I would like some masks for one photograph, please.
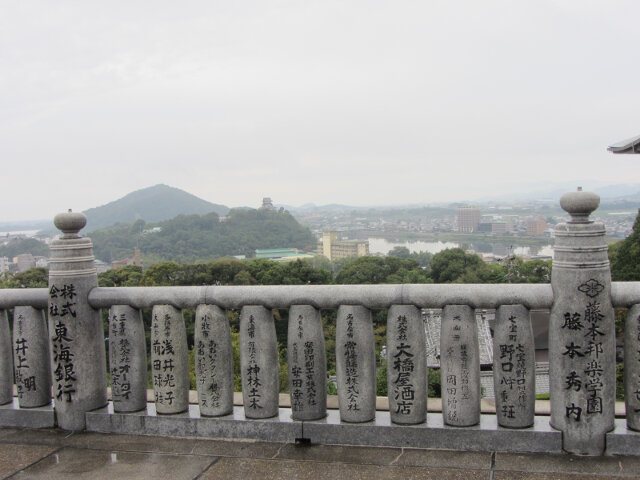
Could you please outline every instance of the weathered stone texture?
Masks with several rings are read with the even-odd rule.
[[[186,411],[188,407],[189,381],[189,363],[186,333],[182,311],[170,305],[155,305],[152,311],[151,342],[151,371],[155,400],[156,409],[159,414],[174,414]]]
[[[292,416],[293,420],[316,420],[326,417],[326,384],[327,384],[325,343],[321,316],[319,310],[310,305],[292,305],[289,311],[288,340],[288,362]]]
[[[201,304],[197,308],[195,314],[195,332],[194,339],[196,386],[198,394],[198,400],[201,416],[220,416],[230,414],[233,410],[233,356],[229,323],[226,312],[218,306]]]
[[[444,424],[455,426],[469,426],[476,425],[480,419],[480,372],[477,327],[474,311],[471,307],[464,305],[446,305],[442,313],[441,356],[441,391]]]
[[[360,306],[344,305],[339,307],[337,314],[336,341],[336,368],[340,415],[342,421],[358,423],[371,421],[375,416],[376,384],[376,369],[374,337],[371,313],[370,309]]]
[[[425,330],[420,310],[412,305],[394,305],[389,309],[387,321],[387,374],[389,409],[392,422],[399,424],[419,424],[426,420],[427,409],[426,352]]]
[[[263,306],[246,306],[241,309],[240,326],[240,348],[242,387],[245,417],[258,419],[275,417],[279,412],[279,365],[274,318],[272,312]]]

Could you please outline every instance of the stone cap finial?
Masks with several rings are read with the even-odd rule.
[[[571,215],[570,223],[590,223],[589,215],[598,208],[600,201],[600,197],[595,193],[582,191],[582,187],[578,187],[577,191],[565,193],[560,200],[560,204],[561,208]]]
[[[57,214],[54,218],[54,224],[63,234],[62,238],[79,238],[78,232],[86,226],[87,218],[82,212],[73,212],[70,208],[67,212]]]

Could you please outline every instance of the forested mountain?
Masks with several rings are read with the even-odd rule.
[[[134,250],[137,246],[141,251],[142,257],[150,261],[171,260],[182,263],[213,259],[221,256],[238,255],[253,256],[255,249],[281,248],[290,247],[309,250],[315,248],[316,240],[307,227],[302,226],[286,211],[279,211],[234,209],[222,222],[216,213],[201,215],[180,215],[170,220],[147,224],[141,219],[132,224],[118,225],[94,231],[90,235],[93,241],[96,258],[107,262],[132,256]]]
[[[49,247],[43,242],[34,238],[17,238],[10,241],[6,244],[0,246],[0,256],[5,256],[9,258],[12,258],[20,254],[26,253],[30,253],[35,256],[49,256]]]
[[[156,222],[170,219],[182,214],[203,214],[214,212],[218,215],[226,215],[229,211],[229,207],[208,202],[182,190],[165,185],[160,184],[151,187],[135,191],[117,200],[102,206],[89,209],[84,212],[88,219],[86,231],[91,232],[100,228],[114,225],[118,223],[132,223],[140,219],[149,222]]]

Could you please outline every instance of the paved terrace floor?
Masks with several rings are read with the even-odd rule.
[[[0,428],[0,478],[21,479],[108,479],[112,480],[133,479],[242,479],[303,479],[334,480],[344,478],[351,480],[398,479],[466,479],[520,479],[524,480],[640,478],[640,457],[583,457],[567,455],[520,454],[492,452],[460,452],[403,448],[387,448],[289,444],[266,442],[83,433],[72,434],[55,429],[39,430]]]

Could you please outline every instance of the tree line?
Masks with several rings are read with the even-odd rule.
[[[487,264],[475,255],[466,253],[461,249],[446,250],[432,256],[426,252],[410,253],[405,247],[397,247],[386,257],[371,256],[338,260],[332,263],[325,259],[300,260],[284,263],[261,259],[242,260],[223,258],[207,262],[182,264],[175,262],[160,262],[143,269],[137,266],[126,266],[109,270],[98,275],[99,287],[222,285],[299,285],[344,284],[443,283],[481,281],[505,283],[509,281],[526,282],[548,282],[551,269],[550,262],[536,260],[528,263],[516,258],[511,265]],[[0,279],[0,288],[29,288],[46,287],[48,283],[48,270],[43,268],[35,268],[16,274],[6,272]],[[288,389],[287,368],[287,340],[288,310],[274,310],[274,314],[280,361],[280,384],[283,391]],[[386,310],[373,311],[375,343],[379,362],[378,388],[381,395],[386,391],[386,375],[380,353],[386,341]],[[329,374],[335,374],[335,351],[336,311],[322,311],[327,354],[327,366]],[[231,326],[234,355],[238,355],[239,311],[229,310],[228,314]],[[189,349],[193,350],[194,334],[194,309],[184,309]],[[431,374],[431,395],[439,395],[438,375]],[[149,343],[151,319],[151,311],[144,310],[143,315]],[[239,361],[236,357],[235,370],[236,388],[240,387]],[[108,315],[104,310],[103,317],[106,337],[108,335]],[[190,377],[194,386],[195,378],[193,370]]]

